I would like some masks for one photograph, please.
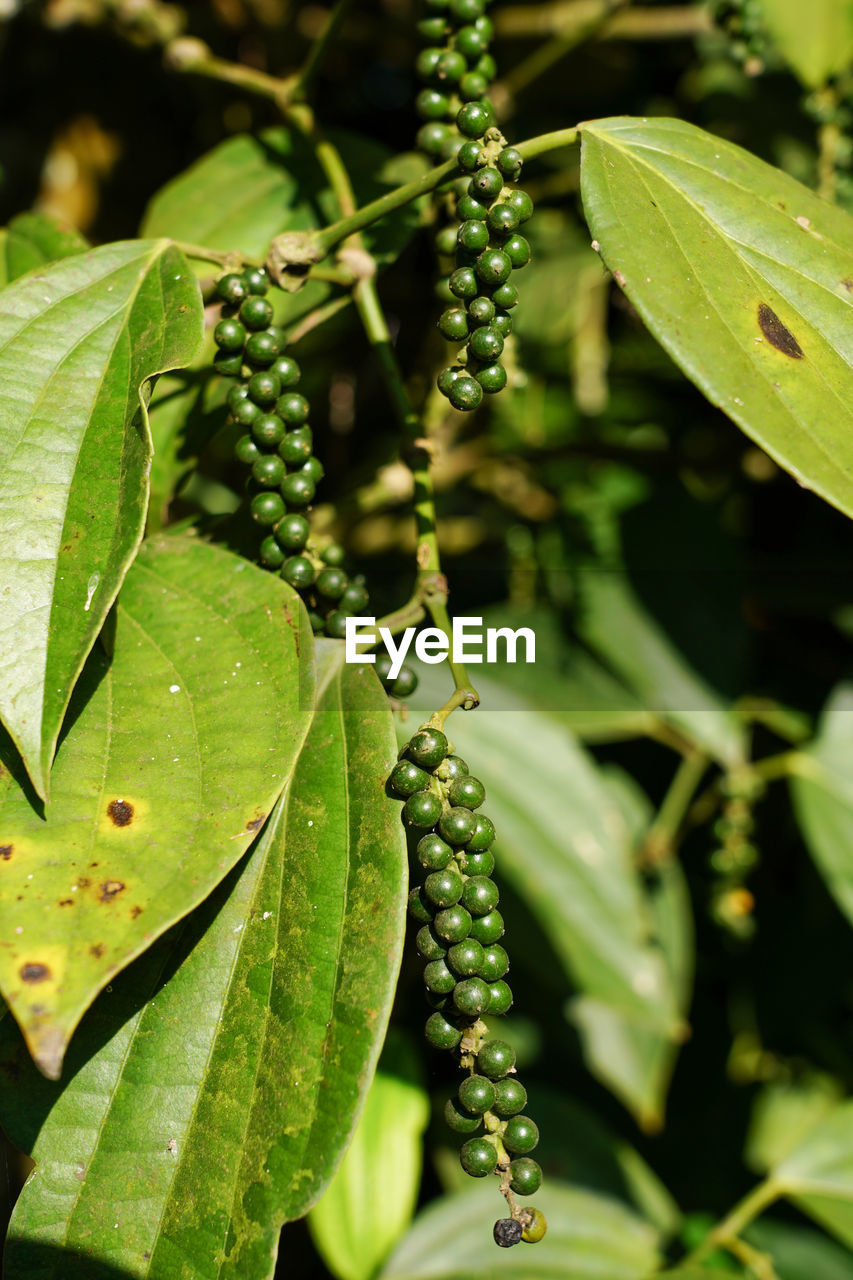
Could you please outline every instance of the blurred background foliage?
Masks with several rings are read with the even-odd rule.
[[[576,154],[560,151],[529,167],[534,262],[521,278],[515,342],[507,349],[511,388],[486,411],[465,417],[436,404],[427,387],[446,350],[437,330],[436,204],[418,210],[382,274],[381,295],[414,396],[426,403],[436,447],[439,538],[453,613],[536,628],[536,666],[500,666],[483,681],[484,709],[458,726],[458,748],[487,785],[499,835],[517,1011],[508,1020],[544,1136],[541,1161],[552,1180],[651,1223],[664,1249],[692,1243],[853,1088],[853,989],[845,877],[853,837],[842,687],[851,665],[853,532],[847,520],[784,474],[691,386],[653,340],[592,252],[580,205]],[[325,6],[276,0],[219,0],[175,6],[140,0],[0,0],[0,224],[31,208],[54,215],[96,243],[137,235],[153,194],[222,141],[276,124],[274,108],[227,87],[164,70],[161,44],[183,30],[204,39],[218,55],[278,74],[300,63],[328,16]],[[497,110],[510,140],[606,115],[673,115],[732,140],[853,210],[847,129],[848,64],[815,79],[756,5],[557,3],[496,3]],[[370,583],[377,614],[406,600],[414,578],[410,480],[384,394],[351,305],[312,328],[291,312],[325,478],[315,520],[341,538]],[[444,1192],[466,1194],[443,1125],[429,1122],[422,1176],[417,1154],[429,1104],[437,1114],[451,1086],[450,1064],[415,1056],[423,1013],[417,962],[405,962],[384,1078],[398,1085],[365,1114],[383,1151],[383,1122],[406,1138],[384,1176],[412,1201],[378,1247],[340,1183],[337,1214],[311,1231],[337,1275],[367,1280],[406,1229],[410,1212]],[[158,452],[151,525],[191,519],[239,548],[247,535],[222,386],[200,368],[161,380],[151,418]],[[315,105],[324,126],[363,135],[395,154],[412,149],[416,2],[367,0],[352,7],[320,72]],[[754,1246],[774,1252],[779,1280],[832,1280],[851,1274],[851,1256],[787,1203],[754,1228]],[[304,1224],[287,1228],[287,1274],[328,1275]],[[408,722],[444,700],[447,681],[426,670]],[[583,839],[599,823],[607,874],[584,874]],[[351,139],[342,151],[367,183],[381,164]],[[599,925],[619,950],[611,986],[603,983]],[[655,967],[658,1000],[636,984],[638,957]],[[345,1260],[323,1239],[354,1218]],[[387,1276],[415,1275],[405,1240]],[[6,1199],[13,1198],[22,1170],[11,1153],[6,1162]],[[823,706],[835,694],[824,732],[811,748]],[[815,780],[802,760],[817,758],[828,771]],[[611,1261],[614,1279],[640,1264]]]

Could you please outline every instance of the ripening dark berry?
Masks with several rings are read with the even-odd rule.
[[[241,462],[247,465],[252,465],[256,460],[262,456],[261,452],[257,445],[250,435],[245,435],[236,442],[234,450],[236,458]]]
[[[284,550],[293,553],[301,551],[306,545],[310,530],[308,523],[304,516],[293,513],[287,515],[277,524],[274,532],[277,541]]]
[[[280,441],[278,448],[279,454],[290,467],[301,466],[310,458],[313,445],[313,434],[309,427],[303,427],[287,432]]]
[[[489,243],[489,229],[483,221],[472,219],[461,224],[457,234],[457,242],[459,247],[467,252],[476,254],[484,250]]]
[[[365,587],[357,582],[350,582],[342,595],[340,603],[342,608],[354,615],[360,615],[369,603],[369,596]],[[400,675],[402,671],[408,668],[402,668]]]
[[[497,1219],[494,1225],[493,1236],[496,1243],[503,1248],[511,1247],[521,1242],[523,1237],[523,1229],[521,1223],[512,1217]]]
[[[436,959],[425,966],[423,977],[426,989],[435,994],[446,995],[454,990],[456,983],[455,975],[449,969],[444,959]]]
[[[494,910],[473,920],[469,933],[485,947],[497,941],[504,935],[504,921],[500,911]]]
[[[510,1167],[512,1178],[510,1186],[513,1192],[520,1195],[533,1195],[540,1188],[542,1180],[542,1170],[535,1160],[526,1157],[522,1157],[511,1162]]]
[[[456,846],[465,845],[473,832],[475,824],[474,816],[468,808],[456,807],[450,809],[441,815],[438,825],[439,834],[447,843]]]
[[[508,1151],[520,1154],[525,1154],[535,1149],[539,1140],[538,1126],[528,1117],[523,1115],[517,1115],[509,1119],[503,1134],[503,1142]]]
[[[519,224],[518,216],[512,207],[507,203],[502,201],[493,205],[489,210],[487,216],[487,223],[491,231],[498,236],[508,235],[516,230]]]
[[[492,1109],[496,1114],[504,1118],[515,1115],[522,1111],[527,1102],[527,1094],[526,1090],[519,1080],[512,1075],[495,1081],[495,1099]]]
[[[469,267],[461,267],[452,272],[448,280],[449,287],[454,296],[464,300],[470,300],[479,294],[479,285],[475,271]]]
[[[457,851],[457,858],[461,871],[467,876],[491,876],[495,866],[495,859],[490,850],[471,852],[469,847],[465,849]]]
[[[492,1015],[499,1016],[508,1012],[513,1003],[513,997],[511,989],[506,982],[500,980],[489,984],[489,1004],[486,1012]]]
[[[267,371],[255,373],[248,381],[249,396],[255,403],[263,407],[272,406],[278,397],[280,390],[280,380],[276,374]]]
[[[430,776],[411,761],[401,760],[394,767],[389,778],[389,785],[397,794],[407,798],[411,795],[429,787]],[[318,577],[318,589],[320,580],[325,572],[331,572],[323,569]],[[443,865],[448,865],[450,852],[448,848],[448,857]],[[422,840],[430,840],[429,835]]]
[[[421,924],[427,924],[433,921],[434,909],[423,894],[421,886],[415,886],[410,892],[408,898],[408,911],[410,916]]]
[[[483,979],[476,976],[457,982],[453,990],[453,1003],[461,1013],[469,1017],[477,1017],[488,1010],[490,1001],[489,986]]]
[[[470,140],[463,143],[457,155],[457,162],[460,168],[463,172],[470,173],[474,171],[478,166],[482,148],[480,143],[476,141]]]
[[[245,427],[250,427],[256,419],[260,416],[262,412],[261,408],[248,398],[248,388],[239,383],[239,389],[246,391],[246,398],[236,405],[232,410],[232,416],[239,425]]]
[[[437,327],[444,337],[450,341],[464,341],[468,336],[469,328],[467,314],[461,307],[446,309],[439,318]]]
[[[497,1164],[497,1153],[494,1144],[486,1138],[473,1138],[462,1145],[459,1156],[461,1165],[470,1176],[477,1177],[482,1177],[494,1172]]]
[[[275,454],[265,454],[257,458],[252,467],[252,476],[257,483],[268,488],[275,488],[279,486],[285,474],[285,463]]]
[[[266,567],[272,569],[279,569],[284,561],[285,555],[278,543],[273,535],[269,535],[260,543],[259,554],[260,562]]]
[[[225,303],[232,306],[238,306],[247,296],[248,291],[244,280],[241,275],[234,273],[226,273],[216,283],[216,295]]]
[[[435,1048],[443,1050],[449,1050],[455,1048],[459,1043],[462,1037],[461,1031],[456,1027],[440,1012],[436,1011],[427,1020],[425,1027],[425,1036],[428,1042]]]
[[[346,632],[346,620],[349,615],[339,609],[331,611],[327,616],[325,622],[325,633],[328,637],[336,639],[344,639]]]
[[[467,879],[464,884],[464,890],[462,894],[462,903],[473,916],[482,917],[488,915],[496,907],[499,900],[499,889],[492,879],[482,876],[475,876]]]
[[[281,571],[281,577],[296,589],[302,590],[312,585],[314,581],[315,572],[313,564],[307,557],[299,555],[293,555],[286,560]]]
[[[441,871],[449,865],[452,857],[452,849],[436,833],[430,833],[421,838],[417,846],[416,853],[419,861],[424,868],[430,871]],[[401,762],[395,768],[391,776],[392,784],[397,770],[404,764],[411,769],[416,769],[419,775],[428,781],[428,776],[412,763],[408,762]]]
[[[472,102],[484,99],[489,91],[490,84],[489,79],[476,70],[470,70],[460,80],[458,88],[459,97],[465,102]],[[482,146],[478,141],[477,146]]]
[[[415,107],[418,115],[424,120],[446,120],[450,114],[450,100],[448,95],[436,89],[426,88],[419,92],[415,101]]]
[[[511,1071],[515,1064],[515,1052],[507,1042],[499,1040],[487,1040],[481,1047],[477,1055],[476,1063],[478,1072],[494,1081],[503,1078]]]
[[[441,814],[442,804],[440,799],[434,792],[425,790],[416,793],[408,798],[403,808],[402,815],[403,822],[409,827],[429,829],[433,827]]]
[[[448,398],[453,407],[461,411],[471,411],[477,408],[481,402],[484,393],[482,388],[476,380],[467,374],[460,374],[451,385],[448,394]]]
[[[496,199],[503,187],[503,179],[498,170],[490,166],[486,166],[477,170],[472,177],[470,183],[470,192],[485,202],[490,203]]]
[[[456,125],[460,133],[464,136],[471,139],[479,139],[485,134],[486,130],[494,126],[495,122],[494,111],[487,99],[466,102],[459,110],[456,117]]]
[[[451,945],[463,941],[469,934],[472,923],[472,918],[465,908],[458,904],[437,912],[432,922],[436,934]]]
[[[284,423],[273,413],[260,413],[251,426],[252,434],[257,443],[264,448],[272,448],[279,444],[285,433]]]
[[[448,744],[446,736],[439,730],[427,727],[419,730],[413,735],[406,748],[406,754],[418,764],[425,768],[435,768],[445,757],[448,753]]]
[[[506,370],[499,362],[479,368],[474,375],[486,394],[496,394],[505,388],[508,378]]]
[[[491,1109],[495,1095],[495,1087],[492,1081],[483,1076],[473,1075],[462,1081],[458,1090],[458,1100],[461,1107],[468,1112],[481,1115]]]
[[[302,471],[287,475],[283,480],[280,487],[282,496],[287,504],[294,507],[303,507],[309,505],[315,496],[316,489],[314,481]]]
[[[483,851],[489,849],[494,841],[496,833],[494,826],[490,819],[482,814],[476,814],[474,831],[467,844],[467,853]]]
[[[481,944],[470,938],[466,938],[463,942],[454,944],[448,952],[447,961],[450,968],[460,977],[482,976],[481,971],[485,953]]]
[[[227,318],[219,321],[214,330],[214,341],[221,350],[232,353],[242,351],[247,335],[244,326],[235,319]]]
[[[477,277],[486,286],[499,286],[506,281],[512,269],[511,259],[503,249],[489,248],[478,256],[475,267]]]
[[[544,1214],[538,1209],[532,1207],[523,1211],[521,1216],[524,1220],[522,1235],[522,1241],[529,1243],[536,1243],[543,1238],[547,1230],[547,1224]]]
[[[430,961],[446,958],[447,948],[437,936],[430,925],[424,923],[417,933],[415,941],[416,949],[423,959]]]
[[[468,1112],[459,1106],[456,1100],[452,1098],[447,1101],[444,1111],[444,1119],[450,1129],[457,1133],[468,1134],[474,1133],[482,1127],[482,1117]]]
[[[221,377],[239,377],[243,368],[243,358],[241,353],[230,353],[218,350],[214,357],[213,364],[215,370]]]
[[[255,495],[250,504],[251,515],[255,522],[263,526],[271,526],[276,524],[285,513],[284,503],[278,493],[270,492],[264,492]]]
[[[468,345],[468,349],[473,359],[490,364],[494,363],[502,354],[504,342],[500,334],[490,326],[480,326],[471,334]]]
[[[279,397],[276,404],[276,411],[289,428],[300,427],[307,421],[310,409],[309,403],[305,397],[297,392],[289,391]]]
[[[479,969],[479,973],[486,981],[493,982],[502,979],[509,969],[509,958],[504,948],[498,944],[492,944],[483,950],[483,957]]]
[[[273,319],[273,307],[267,299],[259,296],[249,296],[240,304],[239,315],[240,319],[247,329],[255,332],[263,330],[269,327]]]
[[[243,275],[249,294],[262,296],[268,291],[270,283],[269,277],[264,267],[249,267],[244,270]]]
[[[504,201],[515,213],[519,224],[524,223],[532,216],[534,209],[533,201],[527,192],[520,189],[515,189],[508,193]]]
[[[464,884],[462,877],[454,865],[450,864],[445,869],[430,873],[424,883],[424,891],[428,899],[438,908],[443,908],[451,906],[458,902],[461,896]],[[433,793],[422,793],[429,796]]]
[[[392,685],[390,691],[393,696],[398,699],[404,699],[411,696],[417,688],[418,684],[418,677],[415,671],[411,668],[403,665],[397,678]]]
[[[524,236],[515,233],[502,243],[502,250],[510,260],[513,269],[521,269],[531,261],[531,251],[529,243]]]
[[[339,600],[348,584],[347,574],[339,568],[327,567],[319,572],[316,582],[316,589],[319,594],[330,600]],[[427,775],[417,770],[423,780],[420,784],[409,791],[400,793],[407,795],[428,785],[429,779]],[[392,786],[394,777],[392,772]]]
[[[458,82],[468,69],[467,61],[463,55],[451,49],[444,49],[441,54],[435,67],[435,77],[440,81],[454,84]]]

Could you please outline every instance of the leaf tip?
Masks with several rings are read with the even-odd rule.
[[[39,1029],[26,1035],[27,1043],[32,1057],[38,1069],[48,1080],[58,1081],[61,1076],[64,1057],[68,1041],[61,1028],[53,1026]]]

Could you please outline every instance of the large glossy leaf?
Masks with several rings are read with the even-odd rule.
[[[811,0],[806,14],[801,0],[761,0],[761,15],[763,23],[772,36],[779,51],[803,83],[810,88],[818,88],[832,77],[848,69],[853,61],[853,0]]]
[[[853,923],[853,781],[850,764],[853,753],[853,685],[838,686],[825,708],[816,739],[796,757],[796,773],[790,784],[799,822],[809,850],[836,901],[849,920]]]
[[[50,214],[27,212],[12,219],[4,233],[0,255],[0,286],[11,282],[29,271],[70,256],[84,252],[90,247],[84,237],[74,228]]]
[[[382,1272],[380,1280],[491,1280],[491,1276],[503,1276],[510,1280],[642,1280],[656,1269],[659,1260],[655,1230],[615,1200],[549,1180],[535,1198],[548,1220],[548,1233],[535,1249],[519,1248],[502,1250],[495,1247],[490,1230],[495,1219],[507,1213],[492,1178],[488,1183],[439,1201],[423,1211]]]
[[[809,1130],[803,1140],[771,1173],[770,1178],[773,1185],[804,1211],[848,1245],[853,1248],[853,1102],[847,1102],[834,1109],[826,1118]]]
[[[51,799],[42,813],[11,772],[0,776],[0,934],[8,943],[0,952],[0,987],[42,1071],[57,1077],[66,1045],[82,1013],[113,975],[208,894],[249,846],[286,782],[309,723],[312,674],[310,628],[298,599],[283,583],[237,557],[192,539],[172,538],[145,545],[128,576],[119,606],[113,659],[94,649],[71,703],[69,727],[57,755]],[[6,745],[3,763],[14,772],[17,761]]]
[[[782,173],[733,145],[679,120],[615,118],[583,126],[582,185],[586,217],[606,263],[653,333],[684,372],[754,440],[799,481],[853,516],[853,406],[849,393],[853,352],[853,218]]]
[[[339,644],[324,643],[315,718],[289,786],[246,862],[175,934],[154,947],[96,1001],[71,1049],[72,1079],[63,1091],[28,1072],[22,1046],[8,1024],[0,1033],[3,1123],[15,1141],[33,1153],[37,1164],[16,1208],[7,1253],[7,1280],[88,1280],[93,1258],[113,1264],[138,1280],[266,1279],[274,1270],[280,1225],[305,1213],[329,1181],[354,1128],[384,1037],[401,952],[406,882],[405,847],[396,806],[384,796],[383,783],[395,753],[388,701],[372,673],[342,665]],[[36,1272],[33,1266],[58,1245],[75,1254]]]
[[[190,361],[201,338],[201,303],[198,287],[182,255],[165,241],[119,243],[78,255],[22,279],[0,293],[0,594],[0,716],[22,755],[36,791],[46,798],[52,755],[71,691],[142,537],[151,451],[145,407],[153,374]]]
[[[771,1256],[778,1280],[849,1280],[853,1266],[853,1255],[826,1236],[804,1226],[785,1223],[765,1217],[750,1226],[743,1235],[746,1241]],[[721,1280],[717,1271],[712,1280]]]
[[[421,1177],[422,1140],[429,1116],[429,1099],[423,1087],[420,1050],[400,1038],[388,1038],[356,1131],[335,1177],[307,1219],[314,1243],[330,1271],[341,1280],[371,1280],[409,1226],[415,1209]]]

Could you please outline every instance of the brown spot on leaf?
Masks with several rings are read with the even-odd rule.
[[[853,279],[846,278],[841,281],[842,285],[848,292],[853,293]]]
[[[0,846],[0,859],[7,861],[12,857],[13,851],[13,844],[4,844]]]
[[[117,799],[110,802],[107,808],[107,812],[114,825],[120,827],[126,827],[132,822],[134,814],[133,805],[123,799]]]
[[[136,905],[131,908],[130,913],[132,919],[136,919],[142,914],[144,909],[140,905]]]
[[[77,886],[82,889],[88,888],[91,883],[90,879],[85,877],[79,877],[77,881]]]
[[[89,952],[95,959],[99,959],[105,954],[105,948],[103,944],[94,944],[89,947]]]
[[[125,884],[117,880],[110,880],[100,885],[100,892],[99,896],[101,901],[110,901],[125,889]]]
[[[761,302],[758,307],[758,322],[763,334],[773,346],[784,354],[794,359],[804,359],[804,353],[796,338],[767,304]]]
[[[69,906],[74,904],[74,899],[69,898],[67,899],[59,900],[58,904],[60,907]]]
[[[246,824],[247,830],[253,832],[259,830],[265,820],[266,815],[260,815],[260,816],[250,821]]]
[[[52,975],[48,966],[37,962],[30,962],[22,965],[19,971],[19,976],[24,983],[35,984],[48,980]]]

